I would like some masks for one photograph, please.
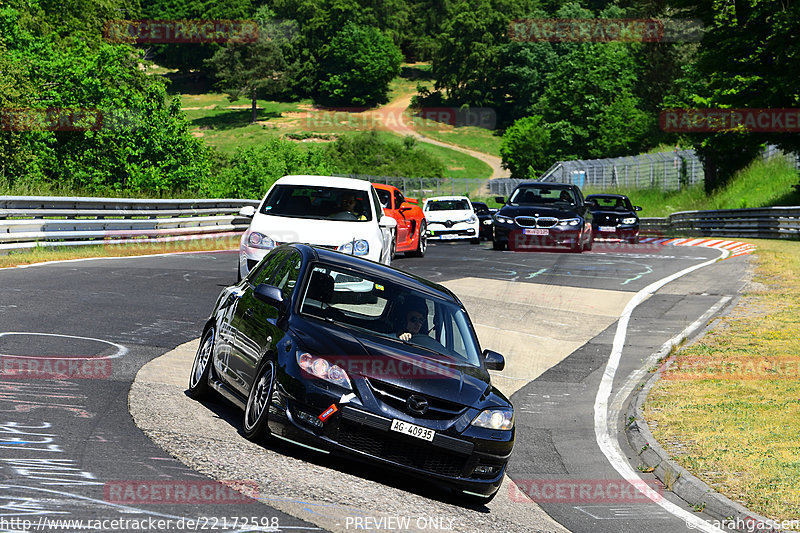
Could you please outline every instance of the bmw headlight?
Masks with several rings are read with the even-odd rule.
[[[327,381],[348,390],[352,390],[351,382],[345,370],[323,358],[313,356],[308,353],[298,351],[296,354],[296,359],[299,367],[311,376]]]
[[[626,225],[635,224],[637,220],[635,217],[630,217],[622,219],[621,223]]]
[[[483,410],[471,423],[473,426],[496,430],[511,430],[514,426],[514,414],[512,408],[495,408]]]
[[[337,249],[337,251],[353,255],[361,256],[369,254],[369,244],[366,240],[362,239],[351,241],[339,246]]]
[[[502,215],[495,215],[494,218],[498,223],[505,224],[512,224],[514,223],[513,219],[510,218]]]
[[[247,240],[247,245],[254,248],[265,249],[271,249],[276,246],[275,242],[269,237],[258,232],[253,231],[249,233]]]
[[[571,218],[569,219],[562,219],[559,221],[559,225],[562,226],[577,226],[581,224],[581,219],[579,218]]]

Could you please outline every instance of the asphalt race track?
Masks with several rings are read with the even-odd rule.
[[[639,291],[665,277],[721,256],[717,249],[645,245],[617,248],[599,246],[585,254],[495,252],[487,244],[435,243],[423,259],[398,258],[393,265],[451,287],[467,305],[483,346],[505,354],[508,368],[495,376],[496,386],[511,397],[516,409],[517,442],[506,485],[488,507],[464,507],[437,489],[396,473],[280,444],[254,445],[239,435],[241,413],[220,401],[201,404],[184,395],[193,345],[220,289],[236,280],[236,254],[223,252],[68,262],[0,270],[0,353],[3,371],[0,394],[0,531],[73,531],[80,526],[57,524],[54,520],[125,520],[103,523],[103,530],[320,531],[384,530],[509,531],[687,531],[685,519],[673,515],[665,501],[687,510],[692,508],[658,486],[648,473],[639,476],[655,493],[655,503],[634,490],[598,443],[595,407],[621,314]],[[734,257],[688,273],[643,300],[630,316],[619,365],[611,379],[610,400],[653,352],[712,308],[725,310],[745,285],[748,258]],[[636,453],[618,430],[612,435],[630,468],[637,469]],[[60,379],[57,360],[73,359],[83,379]]]

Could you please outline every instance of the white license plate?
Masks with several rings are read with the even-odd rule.
[[[528,235],[549,235],[549,230],[547,229],[534,229],[527,228],[523,229],[523,234]]]
[[[616,227],[612,226],[600,226],[599,229],[602,232],[614,232],[616,231]]]
[[[435,435],[435,431],[424,427],[395,419],[393,419],[390,430],[428,441],[432,441]]]

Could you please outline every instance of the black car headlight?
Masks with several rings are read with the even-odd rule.
[[[560,219],[558,225],[561,226],[579,226],[582,222],[580,218],[570,218],[568,219]]]
[[[621,223],[627,225],[634,224],[637,222],[637,218],[635,217],[629,217],[622,219]]]
[[[492,224],[492,220],[490,219],[486,219],[482,221],[483,226],[484,225],[490,225]]]
[[[345,370],[323,358],[313,356],[307,353],[298,351],[296,357],[298,365],[303,371],[316,378],[324,380],[348,390],[352,390],[352,386],[348,376]]]
[[[511,218],[501,215],[495,215],[494,220],[501,224],[513,224],[514,222],[515,221]]]
[[[514,426],[514,417],[513,408],[493,408],[483,410],[471,423],[471,425],[488,429],[497,430],[511,430]]]

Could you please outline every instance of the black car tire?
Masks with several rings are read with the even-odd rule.
[[[258,372],[250,391],[243,419],[243,433],[246,438],[253,441],[259,441],[266,438],[269,434],[268,421],[269,406],[275,379],[274,365],[272,361],[267,361]]]
[[[426,221],[421,221],[419,228],[418,241],[418,245],[416,250],[412,252],[409,252],[406,254],[415,257],[424,257],[427,247],[427,230]]]
[[[471,239],[470,240],[470,244],[480,244],[480,238],[473,238]]]
[[[583,249],[585,251],[591,251],[593,246],[593,234],[588,240],[584,246]]]
[[[211,369],[213,365],[212,360],[213,351],[215,340],[215,329],[212,325],[206,331],[202,338],[193,363],[190,375],[188,391],[189,396],[197,400],[207,397],[210,390],[209,383],[209,377]]]
[[[492,246],[493,250],[495,250],[500,251],[505,249],[505,243],[493,239],[492,242]]]

